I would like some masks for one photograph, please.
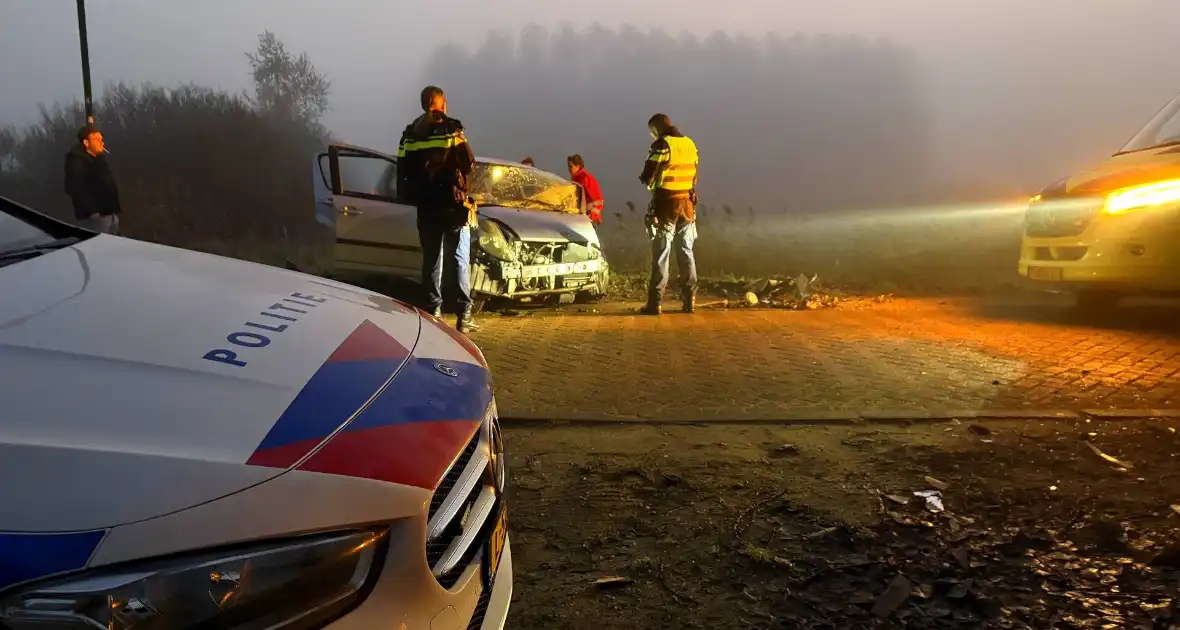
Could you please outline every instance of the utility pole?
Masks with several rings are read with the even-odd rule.
[[[85,0],[76,0],[80,48],[81,56],[85,112],[88,124],[94,123],[94,117],[89,59],[85,9]]]

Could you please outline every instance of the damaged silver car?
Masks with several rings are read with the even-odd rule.
[[[611,275],[596,231],[585,211],[585,194],[579,185],[552,173],[509,161],[479,158],[469,185],[478,206],[479,226],[471,234],[471,291],[478,303],[493,297],[518,300],[591,301],[605,297]],[[420,281],[421,253],[416,224],[416,209],[399,198],[397,190],[397,157],[348,145],[332,145],[327,152],[317,156],[313,168],[317,222],[333,233],[332,252],[316,272],[333,276],[378,275]]]

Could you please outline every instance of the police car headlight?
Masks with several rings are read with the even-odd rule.
[[[511,262],[516,260],[516,254],[509,242],[507,236],[497,223],[483,218],[478,225],[478,244],[481,250],[500,260]]]
[[[242,549],[213,552],[182,559],[142,562],[131,566],[86,572],[67,578],[32,585],[0,597],[0,627],[10,630],[76,630],[101,628],[127,630],[220,628],[225,630],[300,629],[323,626],[358,603],[384,552],[387,530],[343,533],[278,542]]]
[[[1103,210],[1107,213],[1116,214],[1136,210],[1169,205],[1180,204],[1180,179],[1174,179],[1126,188],[1112,192],[1107,196]]]

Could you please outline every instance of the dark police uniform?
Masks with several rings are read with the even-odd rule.
[[[470,322],[471,299],[470,290],[470,228],[475,219],[474,206],[468,195],[468,179],[474,168],[474,155],[466,140],[461,122],[437,111],[431,111],[421,116],[404,129],[399,147],[398,189],[418,210],[417,224],[422,252],[422,282],[426,295],[426,309],[436,315],[441,314],[443,270],[447,268],[449,284],[456,288],[460,331]]]

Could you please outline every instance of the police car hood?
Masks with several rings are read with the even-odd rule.
[[[1058,181],[1042,190],[1041,195],[1046,199],[1069,197],[1085,197],[1100,196],[1118,189],[1161,181],[1180,178],[1180,146],[1170,146],[1116,155],[1091,168],[1080,171]]]
[[[418,311],[384,296],[296,272],[110,236],[102,235],[0,270],[0,388],[4,408],[0,440],[0,531],[62,531],[107,527],[162,515],[224,496],[279,475],[321,444],[411,359],[425,321]],[[315,376],[338,362],[368,367],[326,379]],[[449,338],[433,344],[444,354],[463,350]]]

